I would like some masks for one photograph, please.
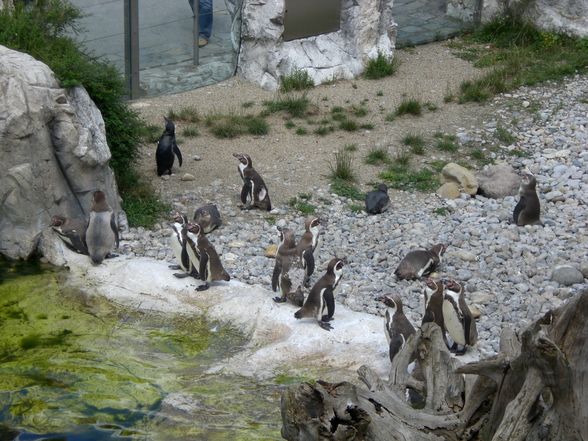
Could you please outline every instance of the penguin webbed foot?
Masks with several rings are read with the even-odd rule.
[[[119,254],[112,253],[108,253],[105,257],[105,259],[110,259],[114,258],[119,257]]]
[[[204,291],[208,289],[209,289],[210,285],[208,283],[204,283],[206,284],[200,285],[197,288],[196,286],[196,291]]]
[[[187,277],[191,275],[187,273],[174,273],[173,276],[179,279],[182,279]]]
[[[180,265],[176,265],[178,264],[174,265],[168,265],[168,268],[173,270],[177,270],[181,269]]]
[[[333,329],[332,325],[330,323],[322,321],[318,321],[318,325],[323,329],[327,331],[329,331]]]
[[[277,297],[273,297],[273,301],[277,303],[285,303],[287,301],[286,297],[281,297],[275,296]]]
[[[321,318],[321,322],[329,322],[333,320],[335,319],[332,317],[327,316],[329,315],[323,315]]]

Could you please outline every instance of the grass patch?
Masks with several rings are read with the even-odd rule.
[[[269,113],[287,112],[292,117],[300,118],[304,117],[307,113],[309,105],[309,100],[305,96],[296,98],[297,97],[286,96],[288,97],[283,97],[270,101],[266,101],[263,103]]]
[[[446,207],[439,207],[433,210],[434,215],[435,214],[441,216],[447,216],[451,211]]]
[[[407,167],[410,165],[411,155],[410,151],[408,149],[402,148],[394,155],[393,162],[396,166],[401,167]]]
[[[182,132],[182,135],[186,137],[198,137],[200,134],[198,128],[195,126],[189,126],[185,128],[184,128]]]
[[[414,154],[419,155],[423,155],[424,153],[425,142],[423,138],[419,135],[413,134],[408,134],[402,139],[402,143],[407,146],[410,147],[410,151]]]
[[[416,171],[406,167],[394,164],[386,171],[381,173],[380,177],[386,181],[391,188],[407,190],[414,190],[426,192],[432,191],[439,187],[439,183],[436,173],[428,168],[424,168]]]
[[[440,137],[436,137],[437,139],[436,147],[440,150],[446,152],[450,152],[452,153],[458,150],[457,138],[453,135],[443,135]]]
[[[495,131],[494,133],[494,137],[503,143],[509,145],[514,143],[517,139],[514,135],[511,134],[508,130],[501,126],[497,126]]]
[[[333,126],[329,125],[321,125],[312,132],[315,134],[321,136],[325,136],[330,133],[334,132],[335,128]]]
[[[369,123],[364,123],[359,126],[360,129],[367,130],[373,130],[375,126],[373,124]]]
[[[222,139],[232,139],[245,134],[256,135],[266,135],[269,131],[269,126],[265,119],[259,116],[249,115],[223,114],[211,114],[206,117],[205,123],[211,133],[216,137]]]
[[[183,107],[176,111],[172,109],[168,110],[167,118],[175,122],[179,121],[184,122],[195,123],[201,120],[198,110],[194,107]]]
[[[133,170],[130,175],[125,175],[129,182],[117,180],[119,186],[128,188],[127,193],[128,197],[122,199],[122,207],[125,211],[131,225],[148,228],[154,225],[161,217],[162,213],[167,213],[171,210],[171,206],[159,200],[151,186],[143,178],[138,176]]]
[[[353,106],[351,107],[351,111],[355,117],[363,117],[367,115],[368,113],[368,109],[364,106]]]
[[[348,205],[349,210],[354,213],[359,213],[364,211],[365,206],[363,205],[353,203]]]
[[[357,144],[345,144],[343,148],[343,150],[349,152],[353,152],[357,151]]]
[[[148,125],[144,125],[140,133],[140,137],[143,143],[157,143],[159,140],[163,131],[161,127],[156,125],[150,124]]]
[[[316,207],[307,201],[311,198],[303,197],[307,195],[299,195],[299,197],[293,197],[288,201],[288,205],[293,208],[306,215],[314,214],[316,211]]]
[[[419,100],[415,99],[404,99],[397,108],[394,115],[399,116],[405,115],[407,114],[415,116],[420,116],[422,113],[422,109],[423,107]]]
[[[365,200],[365,193],[362,192],[351,182],[338,179],[331,179],[331,191],[337,195],[355,200]]]
[[[556,80],[569,75],[586,72],[588,65],[588,38],[574,38],[563,34],[541,31],[519,18],[513,13],[486,24],[465,40],[466,44],[472,46],[479,44],[484,50],[470,51],[472,59],[477,57],[475,65],[481,67],[492,67],[490,71],[478,79],[461,83],[458,102],[484,102],[497,93],[506,92],[523,85],[532,86],[548,80]]]
[[[310,89],[315,86],[314,82],[310,76],[307,71],[296,69],[289,75],[281,77],[280,82],[280,91],[286,93],[292,91],[298,91]]]
[[[287,120],[285,123],[285,127],[289,129],[296,127],[296,124],[291,120]]]
[[[395,120],[396,118],[396,114],[394,113],[388,113],[385,117],[385,121],[387,122],[391,122]]]
[[[335,153],[335,163],[329,163],[330,175],[330,180],[335,180],[351,182],[355,181],[356,179],[353,169],[353,157],[351,153],[347,151],[343,150]]]
[[[308,134],[308,132],[306,128],[302,127],[298,127],[295,132],[298,135],[303,136]]]
[[[347,118],[339,122],[339,128],[343,130],[351,132],[356,131],[358,130],[358,126],[357,122],[351,119]]]
[[[380,90],[376,92],[376,96],[380,96],[378,97],[384,96],[384,92],[381,90]]]
[[[382,53],[378,53],[377,57],[368,61],[365,68],[364,73],[364,77],[368,79],[378,79],[393,75],[396,71],[398,67],[398,63],[396,59],[394,59],[387,57]]]
[[[371,165],[378,165],[389,162],[390,159],[387,151],[384,148],[372,147],[366,156],[364,162]]]

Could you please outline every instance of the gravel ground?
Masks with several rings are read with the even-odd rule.
[[[194,171],[196,181],[182,182],[177,175],[166,182],[153,178],[175,207],[192,215],[195,208],[207,201],[215,201],[223,217],[223,227],[209,236],[233,279],[269,287],[274,261],[264,255],[266,248],[276,241],[275,224],[287,226],[302,234],[304,216],[284,203],[288,198],[301,192],[310,192],[318,214],[325,220],[313,283],[323,274],[328,260],[335,255],[346,256],[349,262],[336,293],[336,301],[357,310],[383,315],[383,306],[374,299],[383,293],[396,292],[404,299],[407,315],[415,325],[421,322],[423,282],[396,281],[393,272],[403,255],[410,250],[442,242],[450,244],[438,276],[454,278],[465,284],[467,300],[480,310],[478,348],[483,355],[497,352],[500,330],[505,326],[519,328],[586,287],[588,272],[588,87],[588,76],[577,76],[560,83],[552,83],[499,96],[486,106],[463,106],[440,104],[440,109],[417,119],[412,118],[386,126],[379,123],[376,129],[367,133],[349,135],[338,132],[325,138],[291,138],[286,129],[255,140],[212,141],[205,147],[198,147],[204,138],[197,138],[190,154],[202,154],[202,161],[192,163],[203,172]],[[391,210],[381,215],[371,216],[349,209],[354,202],[332,194],[324,177],[326,160],[342,143],[357,142],[361,153],[378,142],[393,148],[403,130],[416,130],[455,132],[460,140],[487,150],[489,155],[518,169],[527,167],[537,176],[544,226],[517,227],[509,222],[518,197],[495,199],[464,196],[455,200],[444,200],[433,194],[391,191]],[[240,210],[236,205],[240,184],[234,159],[229,157],[232,151],[249,151],[266,181],[277,208],[271,213]],[[472,69],[464,64],[465,74],[429,67],[437,52],[447,50],[439,43],[401,54],[405,59],[401,68],[422,75],[411,84],[429,84],[396,90],[421,90],[424,99],[439,103],[446,90],[443,80],[430,83],[424,72],[447,77],[473,74]],[[173,261],[173,256],[168,242],[169,230],[166,225],[157,225],[154,230],[132,229],[122,243],[123,252]],[[377,84],[363,81],[343,82],[314,90],[319,95],[329,92],[333,104],[336,96],[344,102],[349,92],[359,93],[358,99],[369,96],[371,105],[377,102],[375,90],[382,89],[388,110],[398,97],[385,88],[395,80],[386,80]],[[226,89],[228,96],[244,88],[245,100],[264,93],[234,80],[226,84],[198,91],[198,100]],[[507,128],[517,139],[511,143],[495,148],[497,127]],[[361,184],[373,180],[378,169],[361,164]],[[155,101],[141,110],[154,118],[161,113],[154,112]],[[180,97],[166,97],[163,106],[176,105]],[[420,71],[411,65],[411,56],[420,59]],[[445,63],[464,63],[446,54]],[[151,165],[145,165],[146,175],[155,174]],[[523,156],[512,156],[512,150],[525,152]],[[206,153],[214,143],[215,155]],[[291,169],[284,174],[283,165]]]

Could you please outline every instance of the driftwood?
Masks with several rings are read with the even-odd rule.
[[[320,381],[292,386],[282,394],[281,407],[283,425],[282,436],[288,440],[458,441],[465,440],[504,441],[577,441],[588,440],[588,290],[560,308],[549,312],[518,335],[513,330],[505,330],[501,336],[499,355],[464,365],[449,353],[443,341],[440,328],[435,323],[427,323],[406,341],[406,345],[394,358],[388,381],[384,381],[368,367],[362,366],[357,373],[364,386],[356,386],[349,382],[331,383]],[[408,366],[415,362],[416,368],[409,375]],[[423,397],[415,402],[408,398]]]

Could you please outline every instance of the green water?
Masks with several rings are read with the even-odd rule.
[[[134,311],[116,306],[101,298],[88,298],[76,292],[65,292],[60,288],[58,274],[40,267],[21,264],[11,266],[0,262],[0,439],[12,439],[7,433],[11,430],[22,432],[19,440],[48,439],[86,440],[109,439],[154,440],[278,440],[281,423],[279,405],[283,376],[278,376],[273,383],[260,383],[245,377],[205,374],[207,368],[239,351],[245,343],[244,337],[233,329],[192,316],[178,317]],[[198,411],[186,413],[163,400],[173,394],[196,405]],[[33,434],[60,434],[61,438],[37,437]]]

